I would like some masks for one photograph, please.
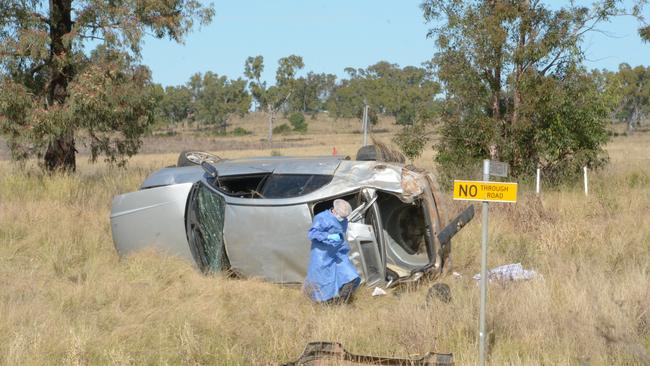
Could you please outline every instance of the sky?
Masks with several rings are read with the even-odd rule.
[[[273,82],[278,59],[291,54],[302,56],[305,64],[302,74],[308,71],[331,73],[343,78],[345,67],[364,68],[381,60],[404,66],[411,65],[418,66],[432,57],[435,51],[433,40],[425,37],[430,26],[424,23],[419,0],[222,0],[213,1],[216,14],[210,25],[195,29],[186,39],[184,44],[177,44],[169,40],[146,38],[142,49],[143,63],[151,68],[154,81],[165,86],[185,84],[193,73],[210,71],[233,78],[243,77],[244,62],[248,56],[263,55],[265,63],[264,79]],[[601,32],[592,32],[585,39],[586,67],[615,70],[622,61],[634,66],[650,64],[650,43],[643,43],[637,35],[638,21],[631,17],[620,17],[599,27]],[[552,6],[558,6],[563,1],[551,1]]]

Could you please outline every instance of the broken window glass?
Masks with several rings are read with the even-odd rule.
[[[264,198],[286,198],[295,197],[311,193],[327,184],[332,180],[332,176],[328,175],[289,175],[275,174],[268,177],[265,182],[261,193]]]
[[[242,198],[260,198],[260,188],[269,174],[256,174],[254,175],[228,176],[224,177],[216,177],[212,184],[220,191],[227,195]]]
[[[228,268],[229,265],[224,246],[223,233],[225,210],[225,202],[223,197],[211,190],[201,182],[194,185],[190,194],[187,215],[187,226],[186,228],[191,251],[201,270],[205,272],[218,272]]]

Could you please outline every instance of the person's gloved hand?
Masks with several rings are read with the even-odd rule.
[[[334,234],[329,234],[327,237],[327,239],[333,242],[342,242],[342,239],[340,234],[336,233]]]

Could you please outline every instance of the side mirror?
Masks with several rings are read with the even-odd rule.
[[[201,161],[201,166],[203,169],[208,175],[210,177],[214,179],[215,178],[218,176],[218,172],[216,168],[211,164],[205,161],[203,161],[202,163]]]

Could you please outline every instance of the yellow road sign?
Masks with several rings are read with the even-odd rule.
[[[483,201],[506,202],[517,202],[517,183],[506,183],[483,181],[474,181],[454,180],[453,200]]]

